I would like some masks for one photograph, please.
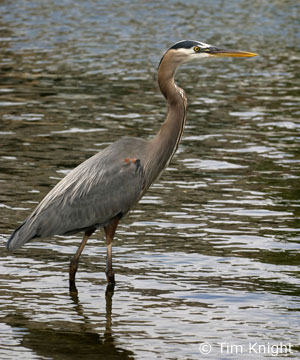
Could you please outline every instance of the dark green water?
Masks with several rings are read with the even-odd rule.
[[[295,1],[167,1],[163,2],[121,1],[28,1],[0,2],[0,210],[0,359],[232,359],[262,359],[278,353],[277,359],[299,357],[299,347],[300,175],[300,75],[299,56],[300,33],[300,5]],[[259,53],[259,57],[248,59],[227,59],[185,65],[178,72],[177,81],[186,91],[189,102],[188,120],[183,140],[170,166],[142,200],[139,205],[119,226],[113,249],[117,285],[113,294],[106,291],[105,268],[105,249],[101,230],[91,237],[83,253],[77,278],[78,298],[71,298],[68,292],[68,267],[70,258],[80,243],[81,235],[44,239],[29,243],[13,255],[3,247],[9,234],[30,212],[56,182],[83,160],[125,135],[149,138],[158,130],[165,114],[165,103],[156,86],[156,69],[162,54],[172,43],[185,38],[195,39],[216,45]]]

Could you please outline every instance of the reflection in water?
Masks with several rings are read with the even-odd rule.
[[[20,340],[20,346],[31,350],[34,354],[48,358],[60,360],[75,359],[81,358],[88,359],[133,359],[134,354],[130,351],[122,349],[120,346],[116,345],[112,330],[112,299],[114,291],[113,288],[108,286],[106,292],[106,322],[104,334],[102,338],[94,329],[88,318],[84,313],[84,309],[80,303],[77,295],[72,295],[72,299],[80,322],[77,327],[74,323],[52,324],[56,328],[51,328],[45,323],[35,322],[23,315],[20,312],[12,315],[8,315],[0,320],[11,327],[12,331]]]

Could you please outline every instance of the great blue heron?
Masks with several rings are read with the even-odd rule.
[[[32,213],[12,234],[7,243],[7,248],[13,251],[34,238],[45,237],[55,235],[66,235],[84,231],[83,239],[77,251],[70,262],[69,276],[70,292],[76,292],[75,279],[79,258],[88,239],[97,228],[103,227],[105,232],[107,249],[106,270],[107,281],[111,284],[115,283],[114,274],[112,266],[112,242],[119,221],[141,198],[150,186],[159,176],[169,163],[175,152],[182,136],[185,124],[187,103],[184,91],[175,84],[174,79],[175,73],[178,66],[188,61],[212,57],[252,57],[258,54],[248,52],[225,50],[198,41],[184,40],[175,44],[166,51],[160,62],[158,70],[158,85],[168,104],[168,110],[166,118],[159,131],[153,139],[147,140],[131,137],[125,137],[111,144],[107,148],[88,159],[79,165],[64,178],[49,192]]]

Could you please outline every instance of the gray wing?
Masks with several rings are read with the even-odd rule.
[[[7,246],[10,250],[14,250],[35,237],[44,237],[59,234],[75,233],[79,231],[98,227],[104,224],[117,215],[125,215],[140,198],[143,192],[144,180],[143,164],[136,154],[140,152],[147,142],[134,138],[123,138],[79,165],[64,178],[50,191],[33,212],[17,230],[13,233],[8,241]]]

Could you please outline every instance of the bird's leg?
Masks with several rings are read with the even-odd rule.
[[[104,229],[106,237],[107,252],[106,267],[106,275],[108,283],[112,285],[116,285],[115,284],[114,274],[112,266],[112,243],[113,239],[117,226],[119,222],[119,217],[114,217],[116,218],[113,218],[109,225],[105,226]]]
[[[94,231],[95,230],[91,230],[85,232],[83,239],[80,245],[75,254],[71,260],[69,270],[69,289],[71,293],[77,293],[77,289],[75,283],[75,276],[78,268],[78,264],[80,256],[85,246],[88,239]]]

